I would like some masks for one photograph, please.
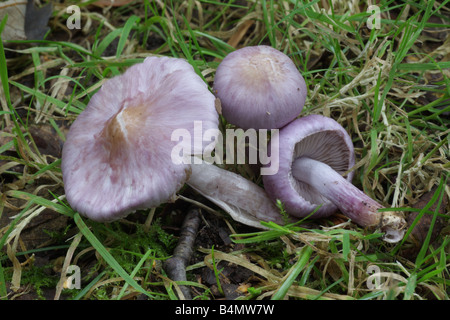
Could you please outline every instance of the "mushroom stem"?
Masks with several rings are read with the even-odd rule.
[[[325,163],[306,157],[301,157],[294,161],[292,167],[292,173],[295,178],[308,184],[314,188],[338,207],[340,211],[356,223],[364,227],[380,227],[385,233],[385,241],[396,242],[403,238],[404,232],[405,220],[397,213],[390,211],[379,212],[378,209],[384,208],[383,207],[341,176],[341,175]]]
[[[263,189],[256,184],[235,173],[222,169],[214,165],[203,162],[200,164],[195,164],[191,165],[192,172],[187,184],[206,198],[217,205],[231,215],[233,219],[240,222],[253,227],[262,228],[260,221],[273,221],[280,224],[284,224],[283,218],[276,206]]]

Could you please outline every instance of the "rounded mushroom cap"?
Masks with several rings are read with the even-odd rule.
[[[202,130],[218,129],[218,116],[214,105],[215,97],[208,89],[206,84],[195,72],[192,66],[182,59],[163,57],[148,57],[144,62],[130,67],[124,74],[108,80],[92,98],[85,109],[72,124],[64,145],[61,164],[67,200],[74,210],[94,220],[101,221],[111,221],[122,217],[138,209],[153,207],[172,199],[187,179],[190,172],[190,166],[186,164],[177,164],[172,161],[171,152],[175,145],[186,144],[184,149],[196,154],[201,154],[203,146],[188,141],[176,142],[171,140],[172,133],[179,128],[188,131],[193,140],[203,137],[194,137],[194,121],[202,121]]]
[[[252,128],[257,129],[273,129],[280,128],[296,118],[300,113],[305,103],[307,92],[305,81],[295,65],[287,55],[269,46],[259,45],[239,49],[227,55],[220,64],[216,71],[213,85],[216,96],[220,99],[223,115],[228,122],[244,129]]]
[[[319,115],[310,115],[295,120],[280,130],[279,135],[279,170],[275,175],[263,175],[264,188],[273,200],[280,199],[285,206],[286,212],[296,217],[304,217],[316,210],[318,205],[323,204],[311,217],[318,218],[328,216],[334,213],[337,209],[335,205],[315,191],[312,187],[294,178],[291,170],[292,164],[296,159],[305,156],[326,163],[336,171],[343,174],[354,166],[355,159],[353,145],[350,137],[343,127],[333,119]],[[346,178],[348,182],[352,180],[354,173],[350,172]]]

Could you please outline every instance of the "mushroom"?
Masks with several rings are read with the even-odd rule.
[[[230,123],[244,129],[275,129],[280,128],[296,118],[300,113],[305,103],[307,92],[305,81],[295,65],[288,56],[276,49],[263,45],[241,48],[227,55],[219,65],[215,74],[213,88],[216,96],[220,99],[223,117]]]
[[[86,108],[73,123],[67,135],[63,149],[61,166],[67,199],[72,208],[88,218],[98,221],[113,221],[139,209],[155,207],[162,203],[175,200],[177,191],[186,183],[228,212],[234,219],[253,226],[260,226],[259,219],[281,221],[279,211],[261,187],[246,179],[202,160],[193,161],[191,157],[202,156],[206,149],[202,131],[218,131],[218,115],[215,109],[215,98],[205,83],[195,72],[192,66],[183,59],[164,57],[148,57],[142,63],[132,66],[123,74],[106,81],[98,92],[94,94]],[[190,138],[173,142],[172,134],[181,128]],[[173,150],[184,150],[183,159],[188,161],[173,161]],[[195,123],[201,123],[201,130],[197,130]]]
[[[398,242],[404,235],[405,220],[398,213],[390,211],[378,211],[384,207],[365,194],[351,183],[353,172],[351,171],[344,176],[354,165],[354,152],[351,139],[343,127],[333,119],[318,115],[310,115],[295,120],[280,130],[278,142],[279,146],[279,169],[276,174],[263,176],[263,182],[267,193],[273,200],[278,199],[284,203],[286,212],[294,216],[303,217],[308,215],[317,210],[312,216],[317,218],[329,216],[335,212],[337,208],[354,222],[364,227],[370,227],[379,228],[385,233],[384,238],[387,242]]]

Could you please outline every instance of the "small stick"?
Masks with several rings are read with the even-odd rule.
[[[193,253],[193,248],[200,222],[200,213],[198,208],[190,209],[183,222],[179,240],[172,257],[165,261],[164,265],[164,269],[172,280],[177,281],[186,281],[186,267]],[[186,300],[191,300],[192,296],[189,288],[185,286],[179,286]]]

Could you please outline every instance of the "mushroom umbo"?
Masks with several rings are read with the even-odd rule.
[[[132,66],[123,74],[106,81],[98,92],[94,94],[86,108],[72,124],[64,144],[61,165],[67,200],[74,210],[95,221],[113,221],[139,209],[151,208],[176,199],[176,192],[186,183],[221,207],[236,220],[258,227],[260,219],[280,221],[281,216],[262,188],[241,176],[202,161],[198,164],[172,161],[172,149],[186,142],[182,149],[189,152],[185,157],[203,156],[206,142],[202,141],[202,132],[196,132],[194,122],[201,121],[203,130],[218,130],[218,115],[215,109],[215,98],[205,83],[195,72],[192,66],[183,59],[163,57],[148,57],[142,63]],[[171,136],[176,129],[187,130],[194,141],[172,141]]]
[[[333,119],[318,115],[310,115],[295,120],[280,130],[279,137],[279,170],[277,174],[263,176],[264,186],[268,194],[273,200],[278,199],[284,203],[286,211],[293,216],[303,217],[308,215],[317,209],[313,216],[317,218],[329,216],[335,212],[337,208],[354,222],[364,227],[380,228],[385,234],[383,239],[388,242],[398,242],[404,235],[405,220],[400,214],[390,211],[378,211],[384,207],[368,196],[351,183],[353,174],[350,170],[346,177],[342,176],[351,169],[354,164],[354,153],[352,141],[343,127]]]
[[[221,102],[222,114],[228,122],[244,129],[275,129],[280,128],[294,119],[300,114],[305,103],[307,92],[305,81],[295,65],[289,57],[280,51],[269,46],[259,45],[241,48],[227,55],[219,65],[216,71],[213,86],[214,92]]]

